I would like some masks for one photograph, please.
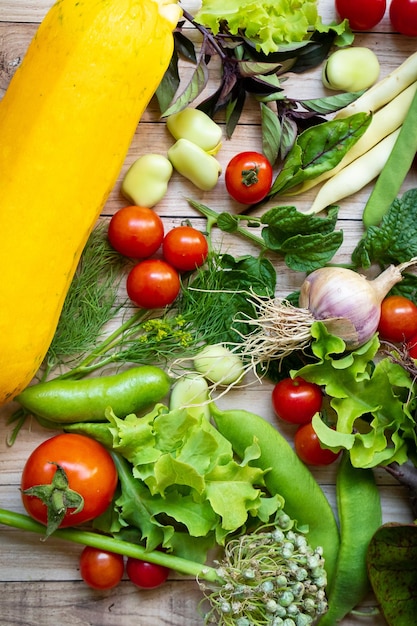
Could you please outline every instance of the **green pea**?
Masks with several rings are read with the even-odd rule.
[[[171,381],[167,374],[160,368],[152,366],[140,366],[112,375],[80,380],[62,380],[56,379],[27,387],[16,399],[23,407],[35,415],[58,424],[65,424],[77,422],[99,422],[105,420],[105,411],[107,407],[111,407],[117,416],[124,417],[131,413],[136,413],[146,409],[163,399],[170,389]]]
[[[337,504],[340,523],[341,542],[335,572],[330,581],[328,593],[328,612],[318,621],[318,626],[333,626],[338,623],[356,606],[361,602],[370,590],[370,585],[367,572],[366,557],[368,546],[374,534],[382,523],[382,516],[379,490],[376,484],[372,469],[354,468],[351,464],[348,452],[344,452],[338,468],[336,483]]]
[[[268,422],[256,414],[243,410],[231,410],[221,411],[213,403],[210,407],[213,418],[220,433],[230,441],[237,455],[242,458],[246,448],[256,440],[261,450],[261,456],[251,462],[254,465],[268,471],[265,476],[265,484],[270,494],[280,494],[285,500],[284,511],[301,525],[308,525],[308,541],[313,548],[322,546],[328,580],[332,580],[334,573],[340,544],[339,533],[334,513],[323,491],[309,470],[301,461],[285,438]]]

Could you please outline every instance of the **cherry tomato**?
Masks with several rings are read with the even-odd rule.
[[[315,413],[319,412],[321,409],[323,397],[320,387],[313,383],[306,381],[299,377],[293,378],[286,378],[278,382],[274,387],[272,393],[272,402],[274,410],[277,416],[285,421],[295,424],[304,424],[310,422]]]
[[[397,343],[410,340],[413,336],[417,334],[417,307],[412,301],[401,295],[393,295],[385,298],[381,304],[381,313],[378,330],[381,339]]]
[[[239,203],[248,204],[259,202],[266,197],[272,185],[273,170],[271,165],[267,158],[262,154],[254,151],[247,151],[235,155],[228,164],[225,171],[225,182],[226,188],[230,196]]]
[[[118,482],[118,474],[112,458],[108,451],[99,443],[91,438],[77,434],[68,433],[57,435],[44,441],[31,453],[26,462],[23,470],[21,479],[22,501],[29,515],[43,524],[47,524],[47,506],[36,496],[24,494],[24,491],[36,486],[50,485],[57,470],[57,464],[63,468],[68,479],[68,486],[83,497],[84,503],[82,510],[76,512],[69,507],[60,524],[61,527],[68,527],[89,521],[99,516],[107,509],[111,502]]]
[[[87,585],[98,590],[110,589],[118,585],[122,578],[124,571],[124,560],[122,555],[87,546],[83,550],[80,556],[80,573],[82,578]]]
[[[417,36],[417,0],[392,0],[390,6],[389,12],[391,24],[396,31],[406,36],[414,37]]]
[[[162,220],[152,209],[140,206],[133,205],[124,207],[115,213],[111,219],[108,230],[108,238],[111,246],[121,254],[125,256],[136,258],[146,258],[151,256],[158,250],[162,243],[164,236],[164,228]]]
[[[295,450],[300,459],[306,464],[315,466],[328,465],[336,461],[340,453],[336,453],[331,450],[321,447],[319,439],[313,428],[312,423],[310,422],[299,427],[296,432],[294,438],[294,444]]]
[[[179,271],[190,271],[202,265],[206,260],[208,253],[208,244],[205,236],[201,232],[190,226],[185,225],[174,228],[168,232],[163,241],[163,255],[166,261]]]
[[[178,273],[171,265],[164,261],[159,259],[147,259],[136,264],[129,272],[126,285],[128,296],[137,306],[148,309],[152,309],[164,307],[172,303],[178,295],[180,290],[180,281]]]
[[[335,0],[335,4],[337,12],[342,19],[348,19],[351,28],[354,30],[364,31],[372,28],[378,24],[382,19],[386,10],[386,0]]]
[[[166,580],[169,574],[169,569],[163,566],[145,561],[143,561],[129,557],[126,564],[126,571],[128,576],[132,583],[142,588],[148,589],[157,587],[163,584]]]

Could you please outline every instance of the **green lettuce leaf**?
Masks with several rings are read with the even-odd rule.
[[[295,374],[309,381],[321,385],[331,399],[330,404],[337,417],[335,430],[328,426],[320,415],[316,414],[313,419],[313,426],[323,445],[336,451],[343,449],[349,450],[352,465],[356,467],[369,468],[379,465],[386,465],[395,461],[401,464],[407,460],[409,448],[415,450],[417,438],[413,416],[416,400],[413,382],[410,376],[403,367],[388,357],[376,358],[380,346],[378,336],[374,335],[371,339],[357,350],[346,352],[343,340],[329,335],[323,323],[315,322],[312,328],[312,352],[318,360],[299,369]]]
[[[250,40],[255,44],[257,49],[267,54],[277,51],[283,45],[309,40],[314,31],[325,32],[335,28],[335,25],[325,26],[318,13],[318,0],[277,0],[273,1],[237,0],[203,0],[201,8],[194,17],[195,21],[209,28],[216,35],[219,31],[220,22],[225,21],[231,34],[237,35],[243,31],[246,38]],[[340,37],[348,26],[342,22],[336,32]]]

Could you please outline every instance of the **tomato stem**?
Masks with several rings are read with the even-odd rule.
[[[213,582],[223,583],[215,568],[170,554],[158,551],[147,551],[145,547],[91,531],[79,530],[75,528],[63,528],[55,531],[52,536],[56,538],[104,550],[167,567],[180,573]],[[35,521],[30,517],[26,515],[0,508],[0,524],[39,534],[46,535],[46,530],[45,526]]]

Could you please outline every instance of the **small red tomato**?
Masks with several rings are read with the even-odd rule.
[[[162,308],[172,303],[178,295],[180,290],[180,281],[178,273],[171,265],[162,260],[156,259],[147,259],[134,266],[129,273],[127,278],[126,287],[129,298],[139,307],[149,309]]]
[[[381,313],[378,330],[381,339],[387,341],[398,343],[405,341],[409,341],[413,336],[417,334],[417,307],[412,301],[405,297],[400,295],[393,295],[385,298],[381,304]]]
[[[417,37],[417,0],[392,0],[390,6],[389,12],[391,24],[396,31],[403,35],[413,37]]]
[[[133,205],[122,208],[116,212],[111,219],[108,230],[108,238],[111,246],[121,254],[128,257],[137,258],[146,258],[151,256],[158,250],[162,243],[164,235],[164,227],[161,218],[150,208]]]
[[[225,171],[225,182],[226,188],[230,196],[239,203],[246,204],[251,204],[259,202],[264,199],[270,190],[272,185],[273,172],[271,164],[263,154],[252,151],[247,151],[235,155],[228,164]]]
[[[315,414],[321,410],[323,398],[322,392],[319,386],[313,383],[306,381],[299,377],[293,378],[286,378],[278,382],[274,387],[272,393],[272,402],[274,410],[277,416],[283,420],[295,424],[304,424],[310,422]]]
[[[206,260],[208,253],[208,245],[206,237],[199,231],[193,227],[184,225],[174,228],[167,233],[163,241],[163,255],[166,261],[179,271],[191,271],[202,265]]]
[[[320,441],[314,430],[311,422],[298,427],[294,437],[294,444],[295,450],[300,459],[306,464],[315,466],[328,465],[336,461],[340,453],[336,453],[331,450],[321,447]]]
[[[67,476],[69,488],[84,498],[84,505],[78,513],[69,507],[60,523],[60,527],[68,527],[89,521],[99,516],[107,509],[111,502],[118,482],[118,474],[113,460],[106,448],[92,438],[77,434],[68,433],[55,436],[44,441],[31,453],[26,462],[21,476],[22,501],[29,515],[43,524],[47,524],[47,507],[38,496],[25,493],[28,489],[40,486],[50,486],[57,471],[57,466],[61,467]]]
[[[124,571],[124,560],[122,555],[87,546],[83,550],[80,556],[80,573],[82,578],[87,585],[94,589],[100,590],[111,589],[118,585],[122,578]]]
[[[163,566],[129,557],[127,561],[126,568],[127,574],[132,583],[141,588],[148,589],[157,587],[163,584],[166,580],[169,574],[169,569]]]
[[[353,30],[365,31],[370,29],[377,25],[382,19],[386,10],[386,0],[335,0],[335,4],[337,12],[342,19],[348,19],[350,26]]]

